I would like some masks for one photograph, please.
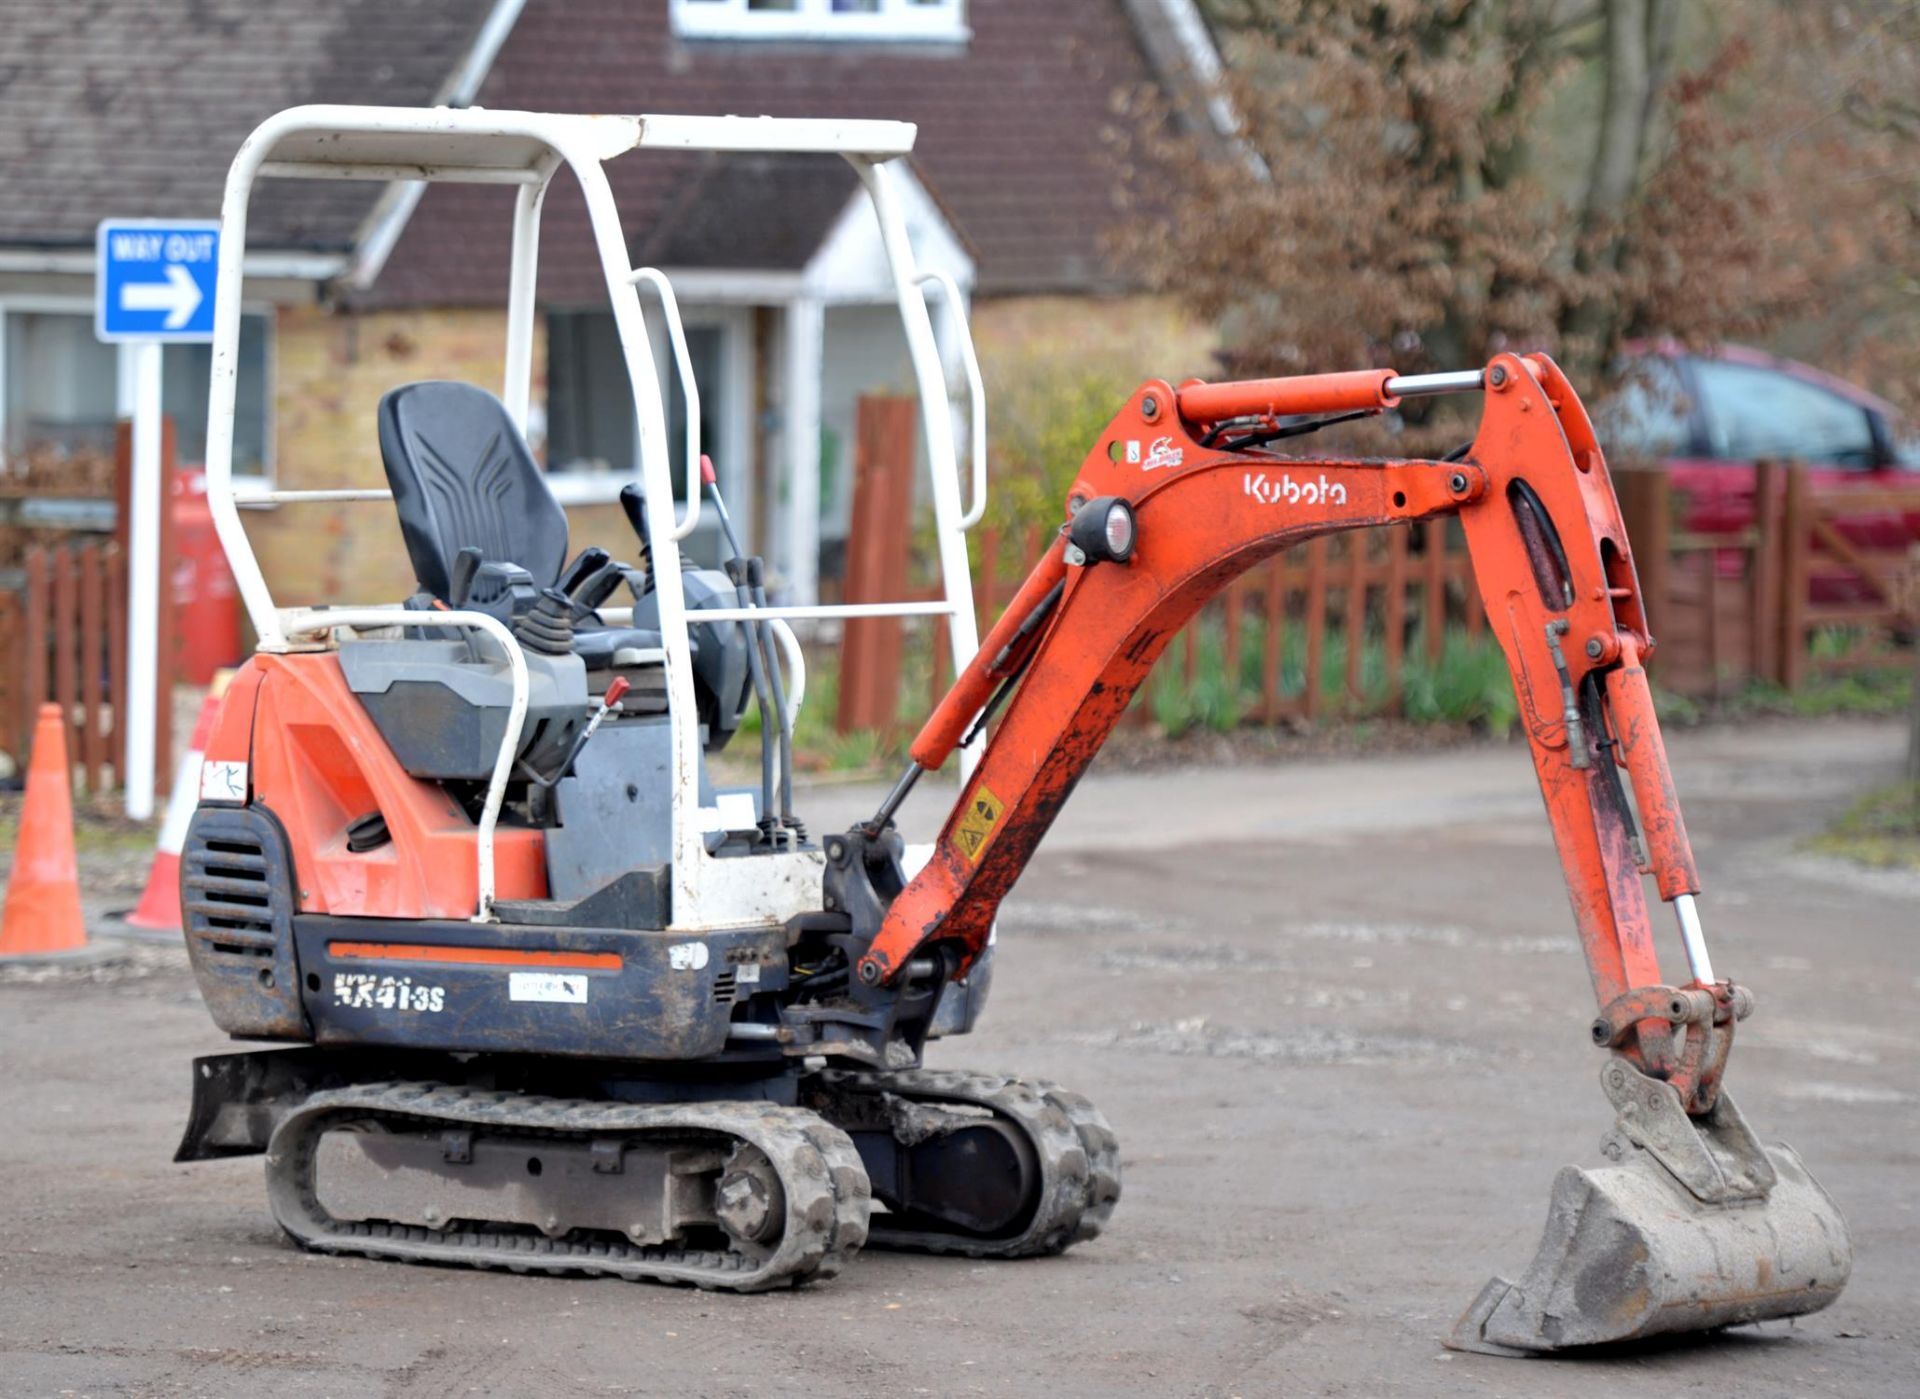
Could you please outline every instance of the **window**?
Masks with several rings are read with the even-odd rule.
[[[242,314],[231,470],[238,476],[267,476],[270,462],[269,315],[246,313]],[[205,463],[207,412],[211,359],[211,344],[166,345],[163,354],[162,411],[175,422],[177,463],[197,467]]]
[[[675,32],[682,37],[702,39],[755,39],[875,41],[913,40],[948,42],[967,40],[964,0],[673,0],[672,13]]]
[[[38,449],[113,454],[117,423],[125,408],[118,347],[96,340],[92,312],[79,302],[70,309],[21,305],[0,308],[5,337],[0,338],[0,360],[4,365],[4,395],[0,395],[0,424],[4,425],[3,447],[9,456]],[[238,475],[266,475],[270,461],[271,433],[269,356],[271,316],[247,312],[242,318],[233,466]],[[175,421],[177,462],[195,467],[205,462],[206,414],[211,347],[202,345],[168,345],[162,352],[162,410]]]
[[[621,343],[612,314],[606,311],[556,311],[548,314],[548,399],[546,417],[547,462],[551,471],[586,474],[600,473],[619,483],[635,476],[638,452],[637,427]],[[723,415],[725,326],[694,324],[685,326],[688,351],[700,392],[702,449],[720,461],[729,461]],[[686,424],[686,402],[664,343],[655,346],[656,362],[663,374],[676,499],[684,499],[683,459]]]
[[[90,314],[79,311],[8,310],[4,316],[4,447],[9,456],[45,449],[113,454],[118,410],[118,355],[114,346],[97,341]]]
[[[1694,360],[1692,366],[1707,418],[1710,455],[1719,458],[1744,461],[1766,458],[1790,458],[1871,468],[1879,458],[1867,409],[1821,386],[1771,368],[1716,360]]]

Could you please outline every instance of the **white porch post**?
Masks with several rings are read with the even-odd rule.
[[[820,521],[820,489],[821,381],[824,345],[824,305],[818,298],[800,297],[787,303],[784,366],[784,422],[786,481],[782,568],[786,579],[786,602],[798,605],[817,603]]]

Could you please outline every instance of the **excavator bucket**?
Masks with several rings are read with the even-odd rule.
[[[1698,1133],[1699,1152],[1674,1130],[1694,1131],[1671,1120],[1663,1094],[1650,1095],[1662,1108],[1655,1126],[1622,1113],[1621,1130],[1609,1136],[1602,1150],[1621,1164],[1594,1169],[1564,1168],[1555,1180],[1544,1237],[1532,1262],[1518,1284],[1497,1276],[1486,1285],[1445,1342],[1452,1349],[1504,1355],[1551,1352],[1812,1313],[1835,1301],[1850,1276],[1852,1252],[1846,1225],[1833,1201],[1785,1143],[1761,1149],[1725,1094]],[[1626,1070],[1644,1086],[1654,1082]]]

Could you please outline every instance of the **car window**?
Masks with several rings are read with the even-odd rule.
[[[1895,439],[1893,453],[1897,465],[1905,470],[1920,472],[1920,432],[1911,428],[1901,427],[1895,429]]]
[[[1705,412],[1710,455],[1727,459],[1787,458],[1865,467],[1874,466],[1877,456],[1869,415],[1863,407],[1805,379],[1764,367],[1710,360],[1694,360],[1692,367]]]
[[[1619,388],[1602,403],[1594,417],[1602,447],[1613,457],[1645,456],[1653,459],[1684,455],[1690,450],[1689,401],[1674,365],[1664,358],[1647,358],[1634,361],[1626,370]]]

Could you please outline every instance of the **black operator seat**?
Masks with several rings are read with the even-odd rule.
[[[554,587],[566,561],[569,534],[566,517],[505,406],[487,390],[457,381],[423,381],[389,391],[378,405],[378,429],[382,457],[409,557],[422,588],[451,607],[460,605],[453,592],[456,560],[464,548],[478,547],[482,561],[513,564],[525,569],[538,590]],[[613,667],[619,652],[657,651],[661,643],[658,631],[577,626],[573,648],[591,671]]]

